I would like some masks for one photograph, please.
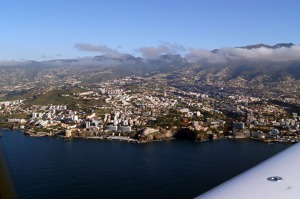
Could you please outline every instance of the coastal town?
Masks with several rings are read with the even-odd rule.
[[[243,139],[253,139],[268,143],[273,142],[284,142],[293,143],[298,142],[300,135],[300,118],[296,112],[290,111],[288,107],[279,106],[270,100],[242,94],[229,94],[221,87],[213,93],[188,92],[177,87],[171,86],[167,82],[164,75],[159,74],[151,76],[130,76],[90,85],[81,85],[76,83],[71,86],[58,89],[48,89],[39,97],[28,99],[11,100],[0,102],[1,128],[20,129],[27,135],[33,137],[61,137],[67,140],[76,138],[106,140],[119,140],[140,143],[170,139],[187,139],[197,141],[217,140],[222,138]]]

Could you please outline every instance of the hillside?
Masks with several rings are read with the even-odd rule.
[[[33,61],[25,61],[13,63],[0,63],[0,99],[6,99],[18,97],[26,97],[31,94],[40,94],[39,90],[44,88],[55,89],[60,88],[66,85],[72,86],[90,84],[101,84],[102,82],[133,75],[160,74],[166,74],[171,85],[177,81],[177,85],[188,84],[184,87],[199,87],[205,85],[212,85],[220,87],[225,86],[247,88],[249,84],[256,85],[276,85],[300,80],[300,46],[289,43],[280,43],[275,45],[257,44],[234,48],[223,48],[210,51],[198,49],[192,50],[185,56],[179,55],[165,54],[155,58],[148,59],[134,56],[127,54],[119,58],[112,58],[104,56],[100,56],[76,59],[67,59],[43,61],[39,62]],[[39,99],[34,101],[36,103],[41,103],[45,100],[52,102],[64,102],[69,100],[53,94],[53,96]],[[185,80],[191,80],[187,84]]]

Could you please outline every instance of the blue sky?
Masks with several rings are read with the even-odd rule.
[[[0,0],[0,60],[44,60],[66,58],[74,58],[99,55],[100,51],[88,51],[74,47],[79,44],[101,45],[116,51],[140,56],[138,49],[146,47],[157,47],[164,44],[171,46],[182,46],[186,48],[205,49],[212,50],[216,48],[242,46],[252,44],[263,43],[272,45],[283,42],[291,42],[300,45],[300,0],[295,0]]]

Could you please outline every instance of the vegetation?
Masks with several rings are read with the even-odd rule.
[[[95,109],[94,111],[97,116],[101,116],[102,115],[112,113],[110,112],[114,109]]]
[[[36,93],[38,92],[31,89],[28,90],[14,91],[10,92],[5,96],[1,98],[0,97],[0,101],[9,101],[13,100],[28,99],[35,93]]]
[[[76,93],[74,92],[82,91],[82,89],[78,88],[72,88],[69,90],[58,89],[39,95],[34,95],[32,99],[28,100],[27,101],[28,105],[46,105],[50,104],[55,105],[66,105],[71,109],[75,110],[80,109],[84,111],[88,111],[91,107],[96,106],[104,102],[103,98],[98,100],[90,99],[75,99],[71,94]]]
[[[13,125],[12,123],[4,122],[0,122],[0,128],[8,129],[12,129]]]
[[[29,105],[45,105],[49,104],[58,105],[75,103],[75,99],[71,97],[67,97],[62,95],[65,93],[63,90],[54,90],[49,92],[48,92],[39,96],[36,95],[30,100],[28,102]]]
[[[167,127],[179,126],[181,121],[181,115],[182,113],[176,110],[172,109],[167,115],[163,116],[157,118],[156,124],[159,126],[164,128]]]
[[[13,112],[5,114],[2,113],[0,116],[0,119],[9,119],[7,118],[13,119],[11,118],[24,119],[22,118],[26,119],[29,119],[31,116],[22,112],[14,111]]]

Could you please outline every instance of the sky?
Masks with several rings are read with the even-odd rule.
[[[179,53],[183,55],[188,51],[214,50],[218,48],[237,47],[261,43],[272,45],[279,43],[289,43],[300,44],[300,0],[294,0],[0,0],[0,61],[44,60],[59,59],[80,58],[105,54],[114,57],[127,53],[136,56],[150,57],[155,55],[157,51],[165,53]]]

